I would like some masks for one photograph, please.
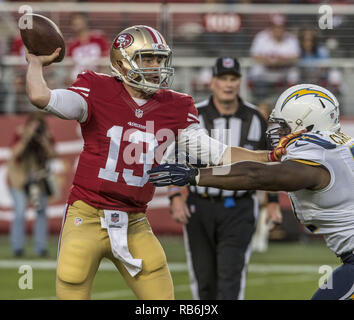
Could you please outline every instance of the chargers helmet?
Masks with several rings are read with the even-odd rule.
[[[268,139],[273,147],[276,146],[280,138],[290,133],[304,129],[315,132],[318,131],[336,131],[340,129],[339,118],[339,104],[335,96],[329,91],[321,86],[310,84],[301,84],[290,87],[280,95],[272,112],[269,117],[270,126],[267,132]]]
[[[136,25],[128,28],[122,31],[117,35],[112,43],[110,51],[110,57],[112,74],[131,86],[135,87],[139,90],[149,94],[153,94],[159,89],[167,89],[171,86],[174,73],[174,69],[171,66],[172,51],[171,51],[162,35],[156,30],[148,26],[140,25]],[[155,68],[142,68],[142,55],[149,54],[158,55],[162,57],[160,66]],[[159,79],[158,83],[149,81],[149,76],[158,75]]]

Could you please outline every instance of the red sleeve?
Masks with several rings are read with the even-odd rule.
[[[195,107],[193,98],[191,96],[187,96],[183,98],[183,99],[185,103],[185,108],[186,112],[184,114],[184,119],[181,120],[185,123],[184,124],[182,127],[182,129],[184,129],[191,125],[195,123],[197,124],[201,123],[199,121],[197,108]]]
[[[86,72],[82,72],[84,73],[79,74],[73,84],[69,87],[67,89],[75,92],[79,94],[85,99],[87,103],[89,102],[90,88],[90,77],[88,73]]]

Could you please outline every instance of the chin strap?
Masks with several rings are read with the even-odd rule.
[[[147,87],[128,81],[122,74],[122,73],[117,70],[111,63],[110,66],[112,75],[117,77],[122,81],[128,85],[133,87],[142,92],[148,94],[154,94],[160,88],[155,88]]]

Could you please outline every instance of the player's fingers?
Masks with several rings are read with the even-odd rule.
[[[51,56],[54,58],[57,58],[59,56],[61,49],[60,47],[58,48],[53,52]]]
[[[164,173],[168,173],[168,170],[165,170],[165,166],[164,165],[161,165],[157,166],[147,171],[147,173],[151,175],[152,174],[156,173],[157,174]]]
[[[25,52],[26,61],[28,62],[28,57],[29,53],[27,48],[25,47],[24,46]]]
[[[281,213],[282,212],[277,211],[273,218],[274,223],[277,224],[281,224],[283,219],[283,217]]]
[[[275,156],[278,160],[280,160],[282,156],[286,154],[286,148],[280,147],[278,148],[277,148],[274,150]]]
[[[170,180],[168,173],[163,172],[159,172],[161,173],[150,174],[148,181],[152,183],[168,181]]]
[[[188,220],[191,216],[191,215],[188,208],[186,204],[184,204],[183,211],[183,215],[186,221],[188,221]]]
[[[29,53],[28,49],[26,47],[25,49],[25,58],[27,63],[29,63],[33,57],[35,57],[33,54]]]
[[[179,223],[186,224],[187,220],[184,215],[183,212],[182,212],[178,210],[175,211],[174,210],[172,216],[175,221]]]
[[[42,62],[43,65],[46,66],[50,65],[59,55],[61,50],[61,48],[57,48],[53,53],[47,56],[40,56],[40,58]]]
[[[55,60],[59,55],[61,50],[61,48],[57,48],[48,58],[50,59],[47,59],[51,62]]]
[[[191,214],[188,208],[188,206],[185,211],[185,215],[189,218],[191,217]]]
[[[281,138],[279,142],[278,146],[280,146],[284,147],[288,142],[289,141],[294,138],[299,136],[308,131],[306,129],[302,129],[302,130],[297,131],[289,134]]]
[[[188,222],[188,218],[187,220],[186,217],[182,216],[184,217],[180,217],[179,220],[180,223],[185,224]]]
[[[307,129],[304,129],[297,131],[293,133],[295,137],[307,132]]]

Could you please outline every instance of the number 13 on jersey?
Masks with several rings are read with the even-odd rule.
[[[102,179],[117,182],[120,172],[116,172],[119,156],[122,151],[123,163],[129,166],[135,162],[138,165],[143,165],[143,176],[135,176],[132,169],[123,168],[122,173],[123,178],[127,185],[141,187],[145,185],[148,180],[148,176],[146,172],[151,169],[154,162],[154,154],[155,148],[159,145],[153,133],[145,132],[134,129],[129,129],[123,133],[123,127],[119,126],[114,126],[107,131],[107,135],[110,139],[110,143],[105,168],[100,168],[98,177]],[[136,157],[132,156],[132,150],[141,151],[138,146],[141,142],[147,144],[147,152],[137,152],[141,155],[137,160]],[[123,151],[121,149],[122,141],[126,141],[130,142]]]

